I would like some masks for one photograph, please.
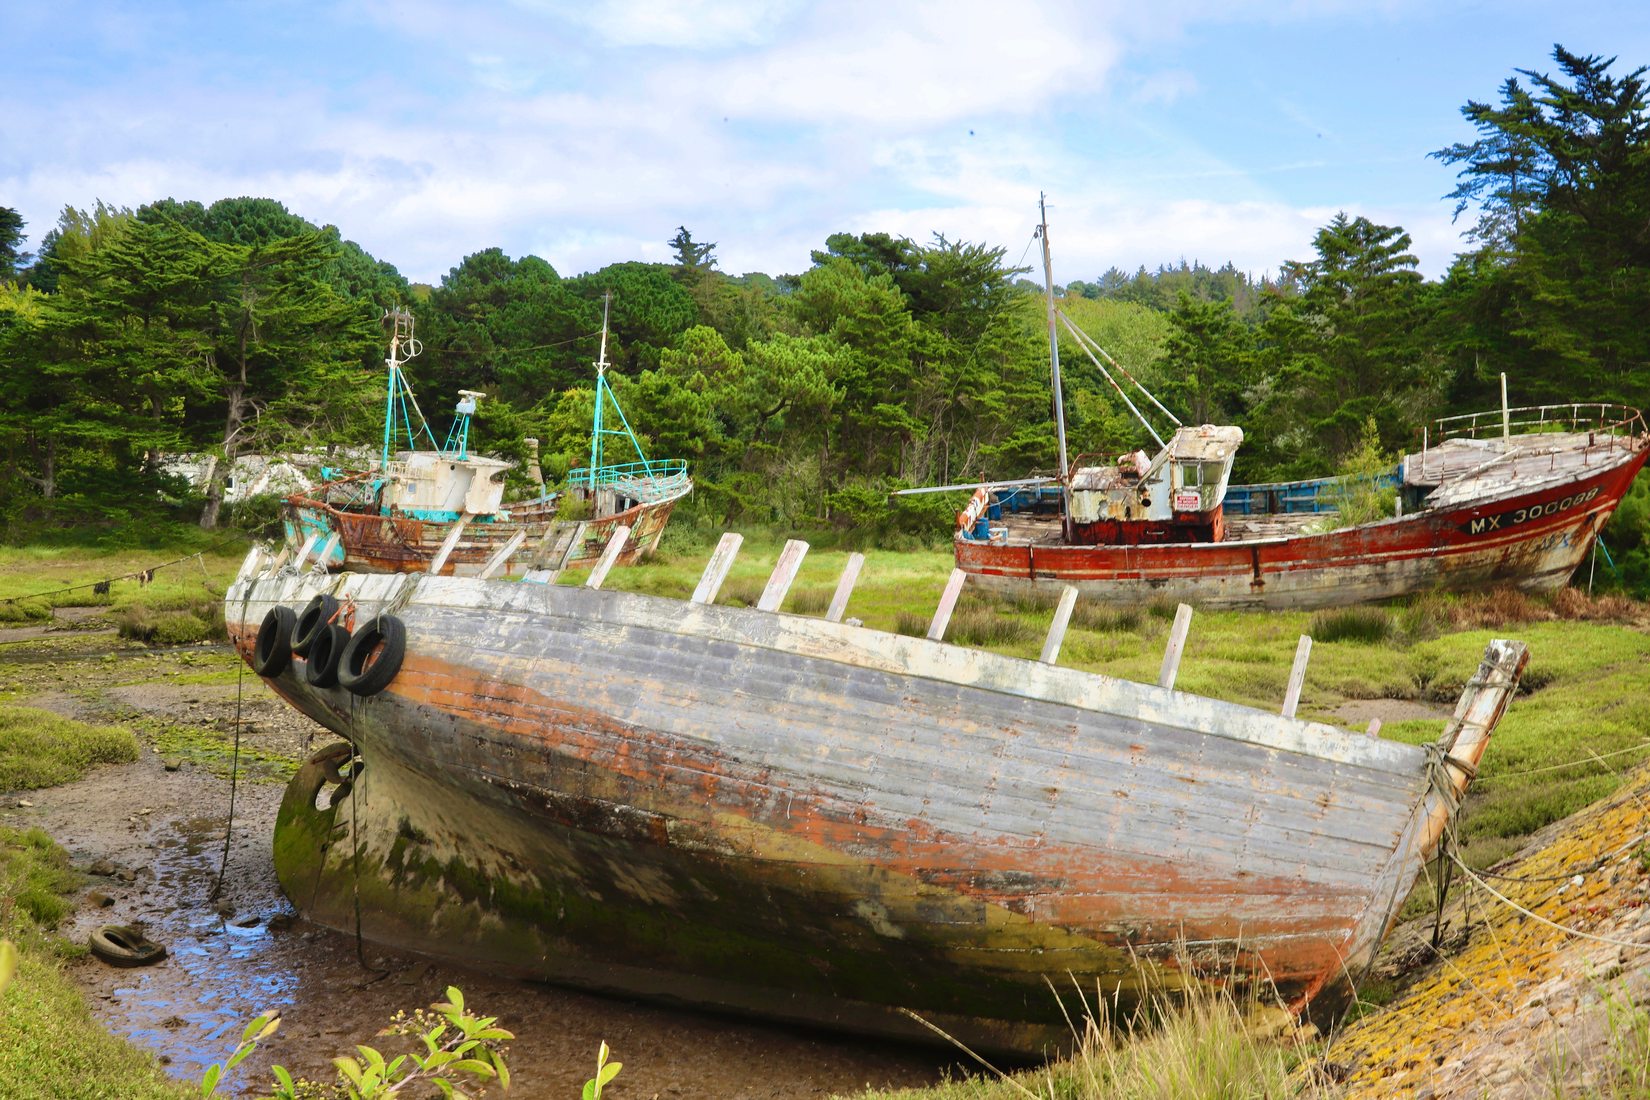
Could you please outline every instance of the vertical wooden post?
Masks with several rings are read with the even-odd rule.
[[[339,532],[334,531],[328,537],[317,553],[313,570],[325,573],[328,569],[328,559],[340,540]]]
[[[846,607],[863,565],[864,554],[856,552],[850,554],[840,578],[826,615],[827,620],[833,622],[842,622]]]
[[[1160,668],[1158,686],[1172,690],[1176,680],[1180,663],[1189,631],[1193,610],[1188,604],[1180,603],[1177,607],[1170,634]]]
[[[505,544],[492,555],[485,564],[478,575],[479,579],[486,579],[492,576],[505,565],[508,560],[525,541],[527,533],[525,527],[516,531]]]
[[[705,604],[713,603],[724,581],[742,544],[743,536],[737,533],[729,532],[723,535],[711,557],[691,598],[691,602]]]
[[[954,568],[949,578],[926,635],[929,640],[942,640],[967,575],[961,568]]]
[[[763,611],[777,611],[781,605],[809,548],[809,543],[799,540],[787,540],[762,594],[757,602],[757,609]]]
[[[1285,717],[1294,718],[1304,683],[1309,656],[1312,644],[1311,636],[1301,635],[1299,641],[1281,713]]]
[[[623,525],[619,525],[614,528],[611,536],[601,556],[586,582],[586,588],[599,589],[622,551],[630,533],[630,527]]]
[[[1078,594],[1076,586],[1066,585],[1062,590],[1045,641],[1040,658],[1041,663],[1052,664],[1056,663]]]
[[[470,517],[467,512],[455,521],[437,552],[431,561],[427,571],[431,575],[439,574],[460,538]]]
[[[320,532],[314,532],[308,536],[298,552],[293,568],[301,571],[308,557],[320,539]]]

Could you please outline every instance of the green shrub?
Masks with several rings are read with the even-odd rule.
[[[47,621],[52,618],[52,607],[45,600],[36,598],[19,599],[0,601],[0,622],[19,623],[27,623]]]

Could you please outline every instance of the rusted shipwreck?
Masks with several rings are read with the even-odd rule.
[[[1011,592],[1076,586],[1087,599],[1134,605],[1165,598],[1214,607],[1309,609],[1394,598],[1433,589],[1458,590],[1508,586],[1539,593],[1567,584],[1650,454],[1650,435],[1640,410],[1598,402],[1507,408],[1505,377],[1500,410],[1442,418],[1417,433],[1423,447],[1382,475],[1249,485],[1229,484],[1244,432],[1234,425],[1185,425],[1057,307],[1045,217],[1041,225],[1058,458],[1055,476],[944,488],[975,489],[953,532],[956,565],[987,587]],[[1060,375],[1060,324],[1156,442],[1156,451],[1068,456]],[[1384,513],[1354,520],[1343,515],[1349,503],[1383,498]]]
[[[1229,485],[1232,461],[1243,433],[1231,426],[1180,426],[1154,458],[1139,452],[1090,466],[1078,462],[1049,486],[979,487],[959,518],[954,540],[956,564],[989,587],[1010,591],[1075,585],[1090,599],[1127,604],[1167,597],[1213,607],[1309,609],[1399,597],[1432,589],[1459,590],[1507,586],[1538,593],[1567,585],[1650,454],[1650,434],[1638,409],[1580,404],[1502,410],[1439,420],[1437,444],[1406,457],[1391,474],[1365,481],[1389,490],[1392,514],[1369,522],[1337,526],[1338,507],[1352,492],[1371,489],[1338,478],[1260,485]]]
[[[286,895],[310,919],[381,942],[601,991],[908,1039],[932,1038],[918,1017],[977,1049],[1041,1055],[1070,1037],[1059,997],[1136,998],[1145,970],[1164,983],[1269,981],[1293,1008],[1333,1014],[1347,999],[1464,793],[1527,660],[1520,642],[1491,642],[1436,745],[1411,746],[1276,714],[1172,690],[1172,659],[1159,686],[1122,681],[1055,663],[1071,600],[1063,601],[1041,662],[1011,658],[939,641],[962,575],[956,574],[926,639],[839,622],[859,562],[854,559],[825,619],[777,611],[801,551],[789,546],[756,609],[713,603],[735,546],[725,540],[690,601],[601,589],[605,563],[580,587],[437,576],[299,573],[255,549],[226,595],[227,628],[240,653],[286,701],[347,740],[300,769],[283,798],[273,848]]]
[[[468,429],[482,393],[463,390],[445,443],[438,444],[418,408],[401,366],[420,351],[411,314],[397,309],[384,315],[389,335],[383,452],[374,470],[334,473],[313,490],[289,495],[282,506],[287,548],[298,567],[315,560],[335,569],[369,572],[420,572],[481,577],[591,566],[619,526],[630,530],[622,563],[628,563],[655,549],[676,504],[693,489],[684,461],[647,459],[607,381],[607,329],[605,317],[596,379],[590,466],[571,471],[561,493],[546,492],[535,455],[530,472],[540,492],[534,499],[505,503],[505,480],[511,462],[470,453]],[[607,437],[622,437],[637,461],[604,462]],[[409,449],[392,449],[404,437]]]

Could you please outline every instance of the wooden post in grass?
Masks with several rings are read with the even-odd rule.
[[[961,568],[953,568],[926,635],[931,640],[942,640],[967,575]]]
[[[808,542],[793,539],[786,542],[757,604],[757,609],[764,611],[778,611],[792,583],[809,548]]]
[[[1182,603],[1177,605],[1176,612],[1160,669],[1158,687],[1173,690],[1188,633],[1193,611],[1189,605]]]
[[[1075,586],[1067,585],[1063,588],[1053,616],[1040,658],[1042,663],[1051,664],[1056,663],[1078,594]]]
[[[586,582],[586,588],[599,589],[611,569],[616,562],[628,538],[631,529],[624,525],[617,525],[614,530],[600,558]]]
[[[862,553],[855,552],[850,554],[844,568],[826,614],[826,620],[833,622],[841,622],[845,613],[847,604],[855,586],[864,562],[864,557]]]
[[[1302,635],[1299,640],[1281,712],[1283,717],[1294,718],[1302,691],[1312,642],[1310,636]]]
[[[723,535],[712,555],[691,598],[691,603],[710,604],[714,602],[742,544],[743,535],[729,531]]]

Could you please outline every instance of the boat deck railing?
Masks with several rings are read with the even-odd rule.
[[[628,496],[643,499],[657,499],[685,491],[691,486],[685,460],[656,460],[652,461],[598,466],[593,471],[588,467],[571,469],[567,476],[567,485],[572,488],[613,488]]]
[[[1526,435],[1565,432],[1573,433],[1586,432],[1611,438],[1631,439],[1647,432],[1643,412],[1635,408],[1613,403],[1568,403],[1492,410],[1439,418],[1435,422],[1432,444],[1449,439],[1489,439],[1505,434]]]

